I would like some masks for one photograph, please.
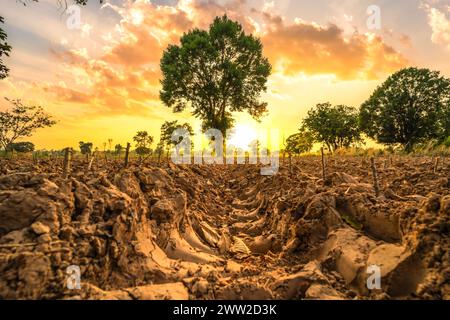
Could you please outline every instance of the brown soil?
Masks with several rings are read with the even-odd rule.
[[[294,161],[291,175],[288,163],[274,176],[261,176],[258,166],[247,165],[225,166],[186,166],[148,164],[122,169],[122,162],[94,163],[91,172],[85,172],[86,164],[82,159],[74,161],[70,177],[63,180],[60,160],[41,160],[39,164],[18,160],[0,162],[0,298],[5,299],[405,299],[450,299],[449,219],[450,215],[450,161],[446,157],[434,173],[434,160],[430,158],[399,157],[391,161],[377,160],[381,194],[376,198],[372,182],[370,163],[367,159],[352,157],[339,157],[327,159],[328,182],[321,180],[321,162],[319,158],[301,158]],[[377,264],[381,269],[381,290],[367,290],[367,267]],[[79,266],[81,271],[81,290],[67,289],[67,268],[73,265]]]

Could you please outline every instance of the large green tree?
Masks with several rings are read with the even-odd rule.
[[[450,134],[450,79],[440,76],[439,72],[426,69],[406,68],[390,76],[382,85],[378,87],[368,100],[362,104],[360,111],[361,127],[366,134],[380,143],[391,145],[399,144],[403,146],[406,151],[411,151],[414,144],[429,139],[444,138]]]
[[[239,112],[246,111],[257,120],[267,111],[267,103],[260,101],[260,94],[266,90],[267,79],[271,72],[271,66],[267,58],[263,57],[263,46],[260,40],[251,34],[247,35],[240,24],[231,20],[226,16],[215,18],[208,31],[196,29],[190,31],[182,36],[179,45],[171,45],[165,50],[160,64],[163,76],[160,97],[165,105],[172,108],[174,112],[181,112],[188,106],[192,107],[192,114],[203,121],[203,129],[215,128],[220,130],[225,135],[227,129],[233,126],[232,112]]]
[[[343,105],[338,105],[334,106],[329,103],[321,103],[309,110],[307,116],[303,121],[300,131],[310,134],[315,141],[326,145],[329,150],[333,152],[340,148],[345,148],[361,141],[361,132],[359,127],[357,110],[351,107]]]

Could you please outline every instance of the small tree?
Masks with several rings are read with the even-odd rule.
[[[154,140],[152,136],[149,135],[147,131],[138,131],[136,135],[132,138],[136,143],[136,153],[141,157],[143,156],[151,153],[151,151],[150,147]]]
[[[190,136],[193,136],[194,133],[192,128],[190,124],[189,123],[179,124],[178,125],[178,121],[165,121],[161,127],[160,132],[160,142],[158,142],[162,145],[158,146],[163,150],[165,149],[167,153],[168,156],[169,153],[171,148],[177,144],[177,142],[176,141],[172,141],[172,135],[174,131],[181,128],[187,130]],[[191,141],[191,145],[193,146],[193,141]],[[182,139],[180,136],[180,140]]]
[[[85,142],[81,141],[79,142],[79,146],[81,154],[86,155],[87,157],[92,154],[92,151],[93,143],[89,142]]]
[[[192,114],[202,120],[203,129],[213,128],[221,130],[225,138],[226,130],[233,125],[232,112],[239,112],[246,111],[257,120],[267,111],[267,103],[259,101],[260,94],[266,90],[266,83],[271,71],[271,66],[267,58],[263,57],[263,47],[261,41],[252,35],[246,35],[241,25],[225,16],[215,18],[208,31],[194,29],[183,35],[180,41],[180,45],[170,45],[164,53],[160,65],[163,76],[160,98],[165,105],[172,108],[174,112],[182,112],[188,105],[192,107]]]
[[[260,140],[258,139],[256,139],[252,141],[247,146],[252,153],[258,155],[261,149],[261,145],[262,145]]]
[[[316,105],[316,107],[308,111],[307,117],[303,121],[302,127],[300,129],[302,132],[310,134],[314,141],[325,144],[331,152],[335,151],[340,148],[345,148],[361,141],[361,133],[358,121],[358,113],[354,108],[343,105],[332,106],[330,103],[322,103]]]
[[[152,153],[152,150],[150,148],[146,147],[137,147],[135,150],[136,154],[137,154],[141,157],[146,156],[144,155],[148,155]]]
[[[111,152],[112,150],[112,145],[113,139],[109,138],[108,141],[108,152]]]
[[[174,131],[181,128],[186,130],[188,131],[190,136],[194,135],[193,134],[193,130],[190,124],[186,123],[182,124],[178,124],[178,121],[165,121],[161,127],[161,136],[160,141],[164,144],[162,145],[170,146],[176,144],[174,143],[177,143],[172,141],[172,135]]]
[[[285,144],[285,151],[289,154],[299,155],[303,153],[309,152],[312,149],[314,141],[313,137],[307,132],[299,132],[288,137]]]
[[[160,161],[162,154],[163,156],[164,150],[164,143],[160,140],[157,145],[155,151],[155,152],[158,156],[158,162]]]
[[[406,68],[392,75],[379,87],[375,91],[369,99],[363,103],[360,109],[360,115],[361,127],[366,134],[380,143],[390,145],[401,144],[406,151],[411,151],[414,144],[429,139],[443,139],[450,134],[450,79],[441,77],[439,72],[426,69]]]
[[[115,147],[115,153],[116,155],[120,155],[123,149],[124,149],[122,145],[120,144],[116,144]]]
[[[17,139],[31,136],[35,130],[42,128],[53,126],[56,122],[51,119],[51,116],[44,112],[43,108],[40,106],[29,106],[25,105],[19,100],[13,100],[5,99],[13,105],[12,110],[0,112],[0,145],[7,151],[8,146],[13,144]]]

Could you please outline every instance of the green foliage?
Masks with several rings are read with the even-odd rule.
[[[299,132],[288,137],[285,143],[285,151],[290,154],[300,155],[300,154],[308,152],[312,149],[314,141],[313,137],[312,136],[309,132]]]
[[[13,100],[5,99],[14,106],[8,111],[4,111],[0,112],[0,145],[6,150],[8,146],[14,143],[19,138],[31,136],[34,131],[38,129],[53,126],[56,122],[52,120],[50,115],[46,114],[41,106],[29,106],[25,105],[19,100]]]
[[[443,107],[443,111],[442,109],[441,114],[439,117],[439,121],[441,122],[441,129],[442,133],[439,133],[439,140],[444,141],[450,137],[450,93],[447,91],[447,100]],[[450,83],[450,78],[446,80]],[[450,91],[450,89],[446,89]]]
[[[358,121],[358,113],[354,108],[343,105],[332,106],[330,103],[322,103],[309,110],[307,116],[303,121],[300,131],[309,133],[314,141],[325,144],[330,151],[335,151],[340,148],[346,148],[361,141],[361,133]]]
[[[446,147],[450,147],[450,136],[449,136],[443,141],[443,145]]]
[[[140,156],[144,156],[152,153],[152,150],[150,148],[146,147],[137,147],[135,150],[136,154],[138,154]]]
[[[120,155],[122,151],[124,148],[121,144],[116,144],[114,150],[115,148],[115,153],[116,155]]]
[[[3,56],[9,56],[9,54],[11,50],[11,46],[6,42],[7,38],[7,35],[4,30],[0,27],[0,79],[6,78],[8,76],[9,70],[4,64],[3,60],[2,59]],[[0,16],[0,24],[4,24],[4,18]]]
[[[132,138],[136,143],[136,153],[141,156],[152,153],[150,147],[154,140],[154,138],[153,137],[149,135],[147,131],[138,131],[136,135]]]
[[[162,143],[162,147],[163,146],[169,147],[174,144],[177,143],[172,141],[172,135],[175,130],[178,129],[182,128],[187,130],[191,136],[194,134],[193,130],[190,124],[186,123],[182,124],[178,124],[178,121],[165,121],[161,127],[161,133],[160,142]]]
[[[406,68],[392,75],[379,87],[375,91],[369,99],[362,104],[360,111],[360,120],[363,131],[370,137],[381,143],[390,145],[401,144],[408,153],[416,143],[437,138],[443,139],[450,134],[450,80],[440,76],[439,72],[426,69]]]
[[[155,153],[159,156],[161,156],[164,152],[165,147],[164,143],[160,140],[157,145],[155,151]]]
[[[9,151],[14,151],[20,153],[24,153],[33,152],[35,148],[35,146],[33,143],[29,142],[20,142],[16,143],[12,143],[9,145],[8,145],[6,150]]]
[[[93,143],[89,142],[85,142],[81,141],[79,143],[80,152],[84,155],[90,155],[92,152]]]
[[[203,129],[213,128],[221,130],[224,135],[227,129],[232,127],[233,123],[232,112],[239,112],[246,111],[257,120],[267,111],[267,103],[259,101],[261,92],[266,91],[266,85],[267,79],[271,72],[271,66],[267,58],[263,56],[261,41],[252,35],[246,35],[241,25],[224,16],[215,18],[208,31],[194,29],[183,35],[180,41],[181,45],[171,45],[165,50],[160,64],[163,76],[160,98],[165,105],[172,108],[174,112],[182,112],[189,104],[193,109],[192,114],[202,120]]]

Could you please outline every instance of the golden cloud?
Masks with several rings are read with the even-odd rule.
[[[78,86],[53,84],[46,86],[45,91],[53,94],[61,101],[88,105],[101,113],[108,112],[112,114],[148,114],[158,100],[160,72],[159,62],[165,48],[171,43],[178,43],[180,36],[194,27],[207,28],[214,18],[225,13],[231,18],[240,22],[247,32],[255,33],[262,38],[265,52],[277,71],[293,76],[300,73],[309,75],[326,74],[333,74],[340,79],[372,79],[381,77],[406,65],[407,61],[401,54],[384,42],[382,37],[377,35],[355,33],[346,38],[342,29],[335,24],[324,26],[313,23],[307,23],[297,18],[296,23],[287,24],[283,17],[248,7],[246,0],[235,0],[223,5],[215,1],[180,0],[175,7],[154,4],[143,0],[137,0],[122,7],[106,5],[120,14],[121,19],[115,31],[102,40],[103,53],[96,57],[90,57],[87,49],[70,50],[63,52],[54,52],[55,56],[66,65],[67,73],[77,76]]]
[[[281,17],[263,13],[264,17],[268,24],[268,30],[262,37],[265,48],[265,52],[271,61],[286,74],[293,75],[301,72],[309,75],[324,74],[333,74],[342,79],[374,79],[397,70],[407,65],[407,60],[398,52],[383,41],[382,37],[372,34],[362,34],[355,32],[349,37],[345,37],[343,30],[334,24],[323,26],[313,23],[307,23],[299,20],[294,24],[286,25]]]
[[[159,72],[150,67],[132,68],[127,68],[116,66],[101,59],[92,59],[85,56],[79,51],[72,50],[59,53],[54,53],[56,57],[65,63],[68,70],[73,73],[87,79],[88,85],[78,89],[72,88],[68,88],[68,84],[56,84],[44,86],[44,91],[53,95],[59,101],[86,104],[91,107],[87,113],[97,115],[95,114],[107,112],[110,114],[134,114],[149,115],[150,111],[146,106],[146,102],[154,101],[158,99]]]

